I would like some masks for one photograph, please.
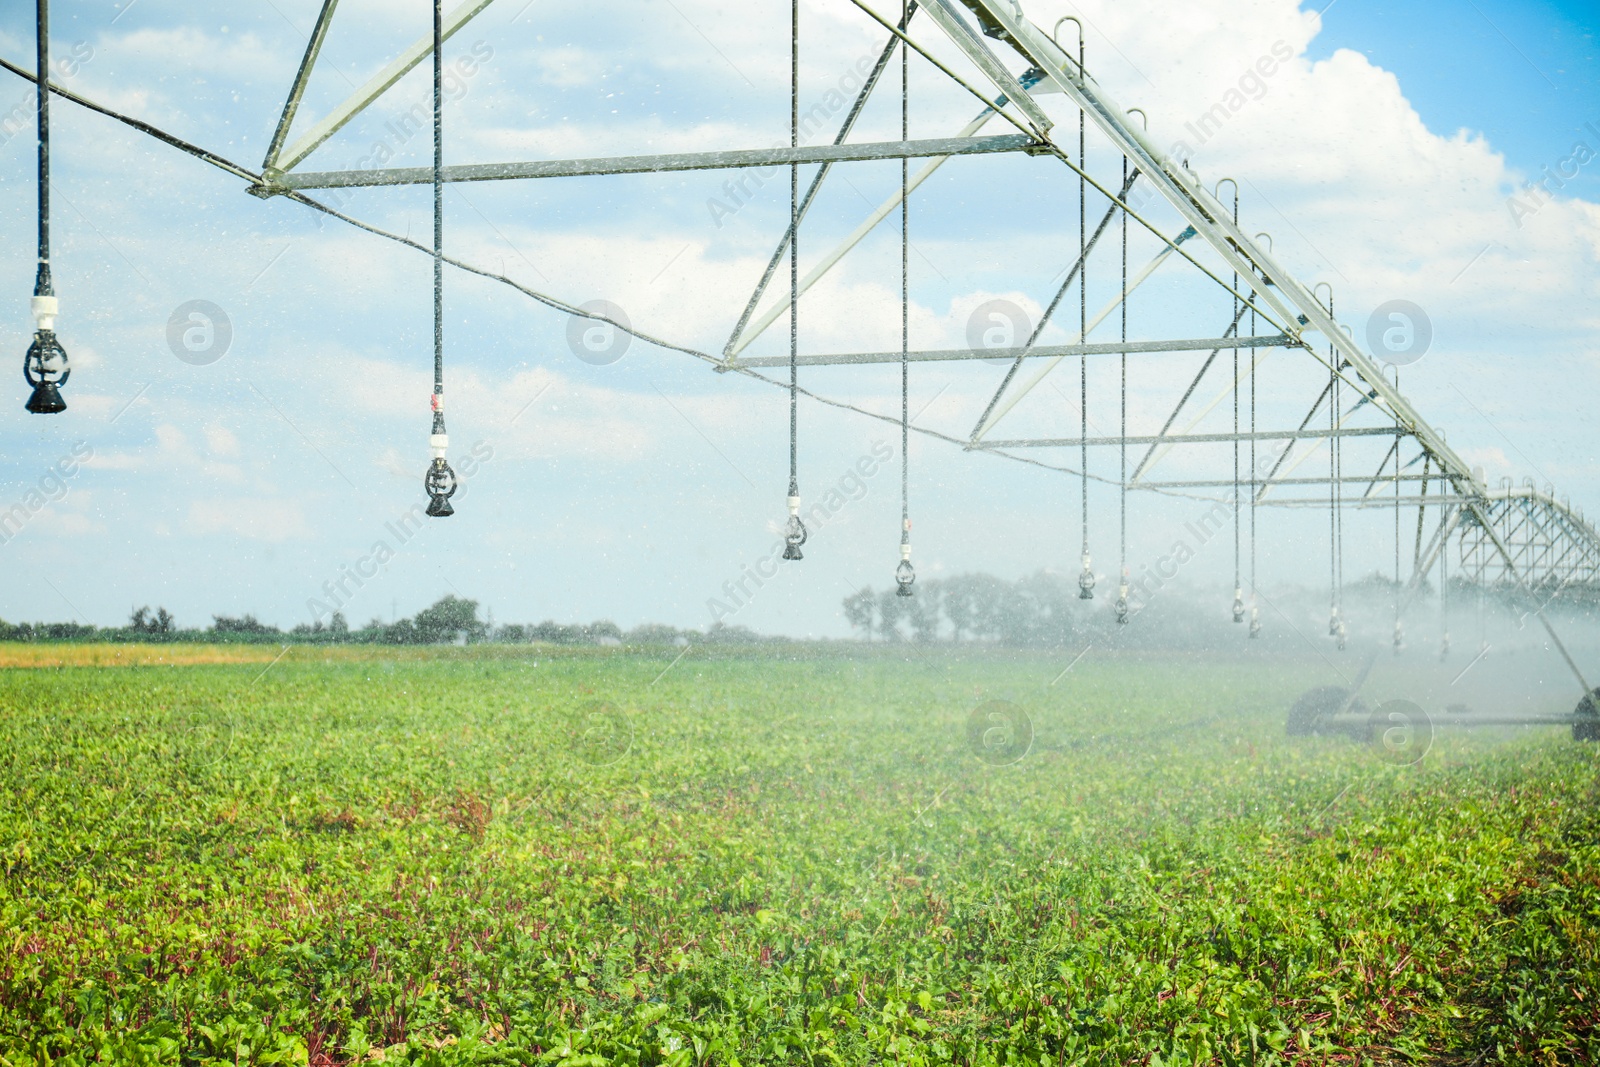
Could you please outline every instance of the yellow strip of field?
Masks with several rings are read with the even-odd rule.
[[[249,663],[270,663],[283,652],[282,646],[249,644],[173,644],[37,643],[3,642],[0,646],[0,669],[70,667],[166,666]]]

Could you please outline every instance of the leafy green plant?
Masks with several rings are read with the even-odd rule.
[[[1347,738],[1285,736],[1283,712],[1308,683],[1308,668],[1088,657],[1055,686],[1063,663],[1045,654],[740,648],[639,651],[481,646],[288,656],[263,674],[261,664],[0,671],[0,1062],[544,1064],[957,1064],[1580,1063],[1600,1061],[1600,832],[1596,754],[1563,733],[1443,734],[1422,764],[1396,768]],[[1023,706],[1034,724],[1034,747],[1014,766],[988,767],[966,748],[966,714],[989,697]],[[629,716],[629,746],[609,763],[580,758],[574,719],[600,701]]]

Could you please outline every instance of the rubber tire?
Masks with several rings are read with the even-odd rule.
[[[1350,689],[1336,686],[1321,686],[1308,690],[1297,700],[1288,713],[1286,731],[1289,736],[1311,736],[1343,733],[1365,741],[1370,730],[1366,723],[1370,710],[1358,696],[1351,702],[1347,714],[1352,719],[1351,723],[1334,726],[1328,721],[1343,708],[1350,695]]]
[[[1579,720],[1572,725],[1572,736],[1574,741],[1583,742],[1593,742],[1600,741],[1600,689],[1596,689],[1580,701],[1575,709],[1574,714]]]

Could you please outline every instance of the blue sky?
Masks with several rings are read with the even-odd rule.
[[[1309,54],[1323,59],[1339,48],[1353,49],[1398,76],[1408,97],[1430,128],[1440,132],[1463,128],[1480,131],[1513,162],[1531,172],[1564,155],[1587,121],[1600,125],[1600,46],[1595,39],[1600,19],[1593,4],[1539,0],[1457,0],[1450,2],[1375,3],[1370,0],[1339,0],[1322,9],[1323,28]],[[1600,189],[1600,176],[1590,170],[1570,185],[1570,193],[1594,200]]]
[[[501,619],[709,624],[712,601],[772,550],[787,478],[785,394],[638,341],[607,367],[575,358],[567,318],[487,280],[447,272],[447,382],[453,457],[485,450],[450,519],[401,540],[390,528],[423,498],[431,335],[428,260],[279,200],[247,197],[236,180],[71,105],[57,104],[56,254],[63,337],[77,363],[63,417],[25,417],[20,372],[0,394],[0,509],[22,499],[80,442],[94,454],[0,551],[9,556],[0,617],[120,622],[137,604],[164,604],[188,624],[247,611],[284,626],[312,619],[310,604],[386,542],[394,556],[347,597],[352,620],[412,612],[448,591],[482,600]],[[1294,57],[1192,161],[1209,185],[1228,173],[1244,180],[1243,216],[1303,279],[1333,284],[1341,318],[1360,336],[1373,309],[1394,298],[1420,303],[1435,321],[1435,350],[1403,375],[1402,388],[1489,477],[1535,477],[1600,507],[1592,428],[1549,399],[1597,386],[1600,218],[1594,165],[1520,228],[1506,206],[1517,182],[1568,151],[1597,88],[1593,40],[1574,7],[1336,3],[1323,23],[1288,0],[1170,4],[1025,4],[1042,26],[1075,9],[1090,24],[1089,65],[1122,103],[1145,107],[1157,136],[1173,138],[1275,47]],[[446,47],[452,66],[478,56],[448,112],[447,153],[453,163],[774,144],[787,138],[787,5],[755,5],[735,16],[710,0],[649,7],[499,0]],[[640,328],[707,351],[719,351],[787,216],[786,175],[753,184],[730,216],[724,174],[458,186],[447,196],[447,250],[571,303],[611,300]],[[130,6],[58,0],[54,36],[71,88],[257,167],[319,3],[287,0],[242,12],[181,0],[138,0]],[[1037,317],[1077,242],[1077,184],[1049,160],[996,158],[952,161],[912,199],[912,336],[925,347],[963,346],[974,310],[1000,298]],[[843,635],[839,602],[857,588],[889,584],[899,541],[898,427],[806,402],[802,407],[802,494],[809,506],[836,488],[839,503],[799,567],[787,567],[729,620],[776,633]],[[911,454],[915,556],[921,573],[1077,571],[1078,480],[915,438]],[[898,242],[881,231],[801,304],[803,350],[892,348],[898,339]],[[344,0],[299,130],[428,28],[427,4]],[[1,345],[20,361],[32,325],[32,126],[0,142]],[[1164,268],[1133,300],[1130,337],[1199,337],[1221,332],[1232,312],[1226,297],[1190,269]],[[806,4],[802,98],[823,105],[883,36],[844,0]],[[304,170],[352,167],[383,144],[399,166],[427,161],[427,138],[395,132],[429,87],[417,72],[308,160]],[[911,395],[919,425],[964,437],[999,378],[991,365],[917,367]],[[1316,588],[1327,560],[1325,519],[1280,509],[1263,519],[1262,589]],[[895,166],[840,167],[801,238],[809,263],[899,184]],[[1144,493],[1130,503],[1129,567],[1166,551],[1203,501]],[[1076,434],[1077,368],[1064,365],[1008,417],[1008,435]],[[167,336],[170,316],[196,299],[222,307],[233,330],[228,352],[204,366],[177,358]],[[913,136],[952,135],[974,112],[973,101],[922,65],[913,69]],[[1134,368],[1129,427],[1157,427],[1204,354]],[[808,371],[803,384],[878,413],[898,413],[898,372],[887,368]],[[1263,423],[1297,422],[1317,383],[1305,360],[1272,358],[1260,374]],[[427,236],[429,191],[415,188],[360,191],[345,210],[395,232]],[[1391,513],[1352,517],[1347,573],[1366,573],[1392,554]],[[1091,554],[1109,587],[1118,561],[1116,492],[1091,485]],[[1116,366],[1091,366],[1089,422],[1105,433],[1117,425]],[[1214,542],[1183,578],[1198,589],[1232,586],[1230,546]],[[15,5],[0,15],[0,53],[31,67],[31,22]],[[863,116],[861,138],[895,136],[898,110],[887,96]],[[1164,459],[1168,479],[1216,475],[1228,456]],[[1088,290],[1091,311],[1117,286],[1114,261],[1094,261]],[[1110,179],[1116,160],[1091,138],[1090,169]],[[1049,96],[1041,101],[1074,140],[1076,118]],[[851,475],[884,441],[897,458]],[[1130,261],[1154,255],[1153,239],[1134,233]],[[1221,428],[1231,409],[1222,401],[1197,428]],[[1114,476],[1116,453],[1098,452],[1090,470]],[[778,328],[750,351],[784,352]],[[0,115],[29,96],[13,79]]]

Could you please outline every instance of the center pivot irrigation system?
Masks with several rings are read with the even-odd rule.
[[[1114,612],[1126,624],[1145,580],[1129,574],[1126,538],[1129,490],[1188,496],[1209,491],[1233,527],[1235,587],[1231,616],[1253,639],[1262,631],[1255,587],[1257,510],[1264,506],[1328,509],[1331,638],[1344,648],[1347,627],[1341,612],[1345,515],[1368,508],[1393,512],[1395,560],[1394,648],[1403,648],[1402,614],[1437,565],[1443,606],[1453,545],[1460,578],[1511,594],[1530,606],[1578,683],[1582,697],[1569,722],[1580,739],[1600,738],[1600,700],[1543,610],[1554,597],[1577,587],[1600,590],[1600,533],[1552,490],[1487,486],[1399,391],[1397,369],[1389,375],[1334,318],[1332,289],[1308,288],[1274,260],[1270,237],[1240,228],[1238,183],[1226,177],[1209,189],[1184,161],[1168,157],[1147,133],[1144,113],[1115,103],[1087,71],[1081,22],[1068,16],[1048,33],[1028,20],[1016,0],[912,0],[885,14],[866,0],[848,0],[886,39],[830,144],[801,143],[816,114],[801,117],[801,10],[791,1],[789,147],[445,166],[441,46],[494,0],[466,0],[448,13],[434,0],[432,30],[292,141],[295,121],[339,3],[324,0],[259,173],[49,82],[48,0],[38,0],[38,56],[33,74],[0,59],[8,70],[37,83],[39,127],[39,267],[32,308],[38,329],[25,361],[31,413],[60,413],[70,364],[54,330],[59,310],[49,265],[49,100],[51,93],[149,134],[243,180],[255,196],[286,198],[433,257],[434,360],[427,515],[448,517],[455,488],[444,418],[443,268],[445,264],[510,285],[553,310],[602,322],[653,344],[788,391],[790,443],[784,559],[800,561],[807,538],[798,466],[800,396],[899,426],[901,435],[902,515],[896,591],[913,596],[908,448],[910,432],[1076,477],[1082,485],[1082,599],[1094,599],[1087,483],[1106,482],[1119,489],[1120,573]],[[789,167],[789,221],[720,354],[670,342],[443,253],[443,188],[448,183],[763,168]],[[916,351],[910,346],[910,197],[955,157],[1020,155],[1060,167],[1077,188],[1079,239],[1074,259],[1038,320],[1003,347]],[[807,292],[898,212],[901,347],[895,351],[802,354],[800,303]],[[430,55],[433,75],[433,166],[311,172],[298,169],[308,157]],[[899,187],[842,242],[802,270],[798,238],[834,167],[899,161]],[[1220,335],[1129,341],[1129,299],[1169,262],[1208,291],[1225,293],[1227,325]],[[908,402],[912,363],[1002,360],[1005,372],[969,432],[948,432],[912,424]],[[433,186],[434,228],[431,248],[349,216],[307,195],[315,190],[425,184]],[[1002,437],[996,430],[1066,360],[1078,361],[1077,434],[1067,437]],[[800,368],[899,364],[901,405],[898,419],[833,399],[800,384]],[[909,123],[913,55],[981,106],[953,136],[912,140]],[[1112,356],[1118,360],[1118,432],[1090,432],[1089,367]],[[886,96],[898,79],[899,140],[862,142],[851,137],[874,95]],[[1155,432],[1129,432],[1129,380],[1142,397],[1178,385]],[[1196,464],[1222,453],[1217,475],[1159,482],[1151,473],[1175,452]],[[1088,276],[1109,261],[1115,296],[1091,315]],[[750,355],[751,344],[786,317],[787,356]],[[1040,336],[1074,294],[1078,321],[1060,323],[1071,343],[1043,344]],[[1402,513],[1416,512],[1409,581],[1401,584]],[[1040,103],[1058,95],[1077,124],[1075,144]],[[1116,478],[1091,473],[1090,449],[1117,451]],[[1329,714],[1351,710],[1377,652]],[[1129,272],[1130,233],[1154,255]],[[1283,426],[1264,429],[1257,416],[1276,407],[1290,413]],[[1118,339],[1089,341],[1115,315]],[[1209,375],[1220,389],[1203,405],[1196,397]],[[1188,353],[1203,357],[1190,377],[1177,373]],[[1057,42],[1067,23],[1076,25],[1075,50]],[[1076,469],[1036,457],[1064,454],[1079,460]],[[788,291],[770,292],[787,258]],[[1441,623],[1441,656],[1449,650],[1447,619]]]

